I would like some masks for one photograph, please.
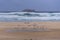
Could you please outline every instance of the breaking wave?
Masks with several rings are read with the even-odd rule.
[[[40,13],[28,12],[10,12],[8,13],[0,13],[0,21],[60,21],[60,13]]]

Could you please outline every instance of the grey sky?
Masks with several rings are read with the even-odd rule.
[[[60,11],[60,0],[0,0],[0,11],[4,11],[11,10],[12,12],[12,10],[16,11],[17,10],[30,9],[35,9],[41,11]]]

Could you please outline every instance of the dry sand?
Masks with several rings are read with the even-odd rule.
[[[0,22],[0,40],[60,40],[60,22]],[[52,31],[40,32],[8,32],[4,31],[6,30],[10,29],[8,30],[12,29],[19,28],[19,29],[24,28],[28,29],[26,28],[30,29],[31,28],[41,28],[42,27],[50,30]]]

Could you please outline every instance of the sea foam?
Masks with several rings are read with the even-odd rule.
[[[0,21],[23,21],[21,20],[26,21],[30,20],[28,21],[32,20],[35,21],[35,20],[39,21],[37,20],[42,21],[48,21],[52,20],[50,21],[55,20],[53,21],[57,20],[56,21],[60,20],[60,13],[40,13],[28,12],[12,12],[8,13],[0,13]]]

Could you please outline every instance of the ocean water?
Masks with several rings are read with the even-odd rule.
[[[13,21],[60,21],[60,13],[40,13],[28,12],[10,12],[6,13],[0,13],[0,21],[8,21],[6,22]]]

